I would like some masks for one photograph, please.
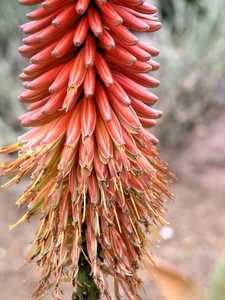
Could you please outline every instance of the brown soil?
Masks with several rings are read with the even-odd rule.
[[[211,128],[201,127],[197,129],[185,151],[180,151],[169,159],[173,169],[175,169],[179,179],[174,188],[177,200],[167,204],[168,212],[167,217],[174,232],[174,237],[166,241],[158,240],[153,249],[154,254],[173,264],[202,285],[207,286],[215,263],[225,248],[225,198],[225,150],[224,146],[225,136],[225,115],[222,115]],[[21,213],[14,205],[15,194],[1,191],[0,196],[1,201],[0,210],[0,230],[1,234],[0,243],[0,300],[28,300],[34,287],[38,277],[36,269],[32,266],[24,263],[25,254],[31,241],[34,230],[34,224],[18,226],[13,232],[8,230],[9,225],[15,222]],[[152,291],[150,278],[143,271],[143,277],[146,284],[143,300],[160,300],[156,293]],[[69,293],[65,295],[65,300],[70,300]]]

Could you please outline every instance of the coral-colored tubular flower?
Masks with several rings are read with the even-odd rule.
[[[39,5],[26,16],[30,21],[20,27],[25,35],[23,40],[24,44],[19,50],[23,56],[30,59],[32,64],[25,68],[20,76],[25,88],[20,97],[21,101],[28,105],[28,110],[20,119],[23,126],[33,128],[19,138],[18,144],[1,148],[0,153],[19,152],[18,158],[0,165],[0,176],[14,173],[14,177],[5,185],[19,182],[23,177],[31,174],[31,183],[17,201],[18,206],[27,205],[27,211],[18,223],[28,219],[37,214],[41,216],[41,222],[28,258],[35,261],[42,269],[41,283],[35,293],[36,299],[49,288],[54,287],[57,300],[60,295],[60,283],[69,278],[75,285],[78,281],[80,253],[86,253],[86,258],[90,264],[93,279],[102,294],[111,299],[104,274],[114,277],[116,298],[122,288],[129,299],[139,299],[137,286],[140,282],[137,273],[138,263],[147,252],[145,245],[146,234],[152,226],[163,222],[162,212],[164,197],[173,197],[168,190],[168,180],[171,175],[166,164],[161,162],[156,147],[157,140],[146,128],[154,126],[162,113],[151,106],[159,99],[148,89],[157,87],[159,82],[147,73],[157,70],[160,66],[152,59],[159,54],[158,50],[138,40],[134,32],[153,32],[160,28],[156,7],[139,0],[76,0],[19,0],[23,5]]]

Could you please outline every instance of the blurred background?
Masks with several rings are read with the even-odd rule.
[[[155,131],[161,142],[160,146],[162,155],[169,163],[173,171],[177,174],[178,180],[174,187],[176,201],[167,203],[167,217],[169,224],[161,229],[160,234],[155,234],[155,244],[152,248],[153,253],[171,263],[184,272],[201,285],[206,287],[210,280],[215,263],[223,253],[225,246],[225,99],[225,0],[162,0],[157,2],[160,8],[163,25],[162,30],[153,36],[147,37],[154,46],[158,47],[161,51],[160,61],[161,69],[158,75],[161,81],[161,86],[158,91],[160,98],[158,106],[165,113]],[[17,48],[20,44],[21,34],[19,30],[19,24],[23,23],[26,8],[19,6],[16,1],[0,0],[0,144],[3,145],[14,141],[21,130],[17,118],[24,109],[16,99],[22,87],[17,77],[25,62],[18,54]],[[37,277],[36,271],[32,266],[24,265],[24,258],[34,230],[34,223],[27,226],[20,226],[12,232],[8,232],[8,226],[16,221],[21,212],[14,206],[15,194],[19,193],[22,187],[18,186],[11,192],[0,190],[1,203],[0,208],[0,229],[1,233],[0,244],[0,300],[23,300],[28,299]],[[143,299],[158,300],[162,298],[150,287],[148,274],[143,274],[147,284]]]

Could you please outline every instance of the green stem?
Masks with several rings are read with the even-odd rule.
[[[83,254],[81,254],[79,264],[80,270],[79,268],[78,279],[78,285],[72,296],[72,300],[96,300],[100,299],[100,294],[98,289],[91,275],[90,276],[91,270],[90,266],[89,264],[85,258]]]

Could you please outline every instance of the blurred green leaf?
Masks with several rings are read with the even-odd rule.
[[[218,264],[213,275],[213,277],[210,288],[210,300],[225,300],[225,254]]]

